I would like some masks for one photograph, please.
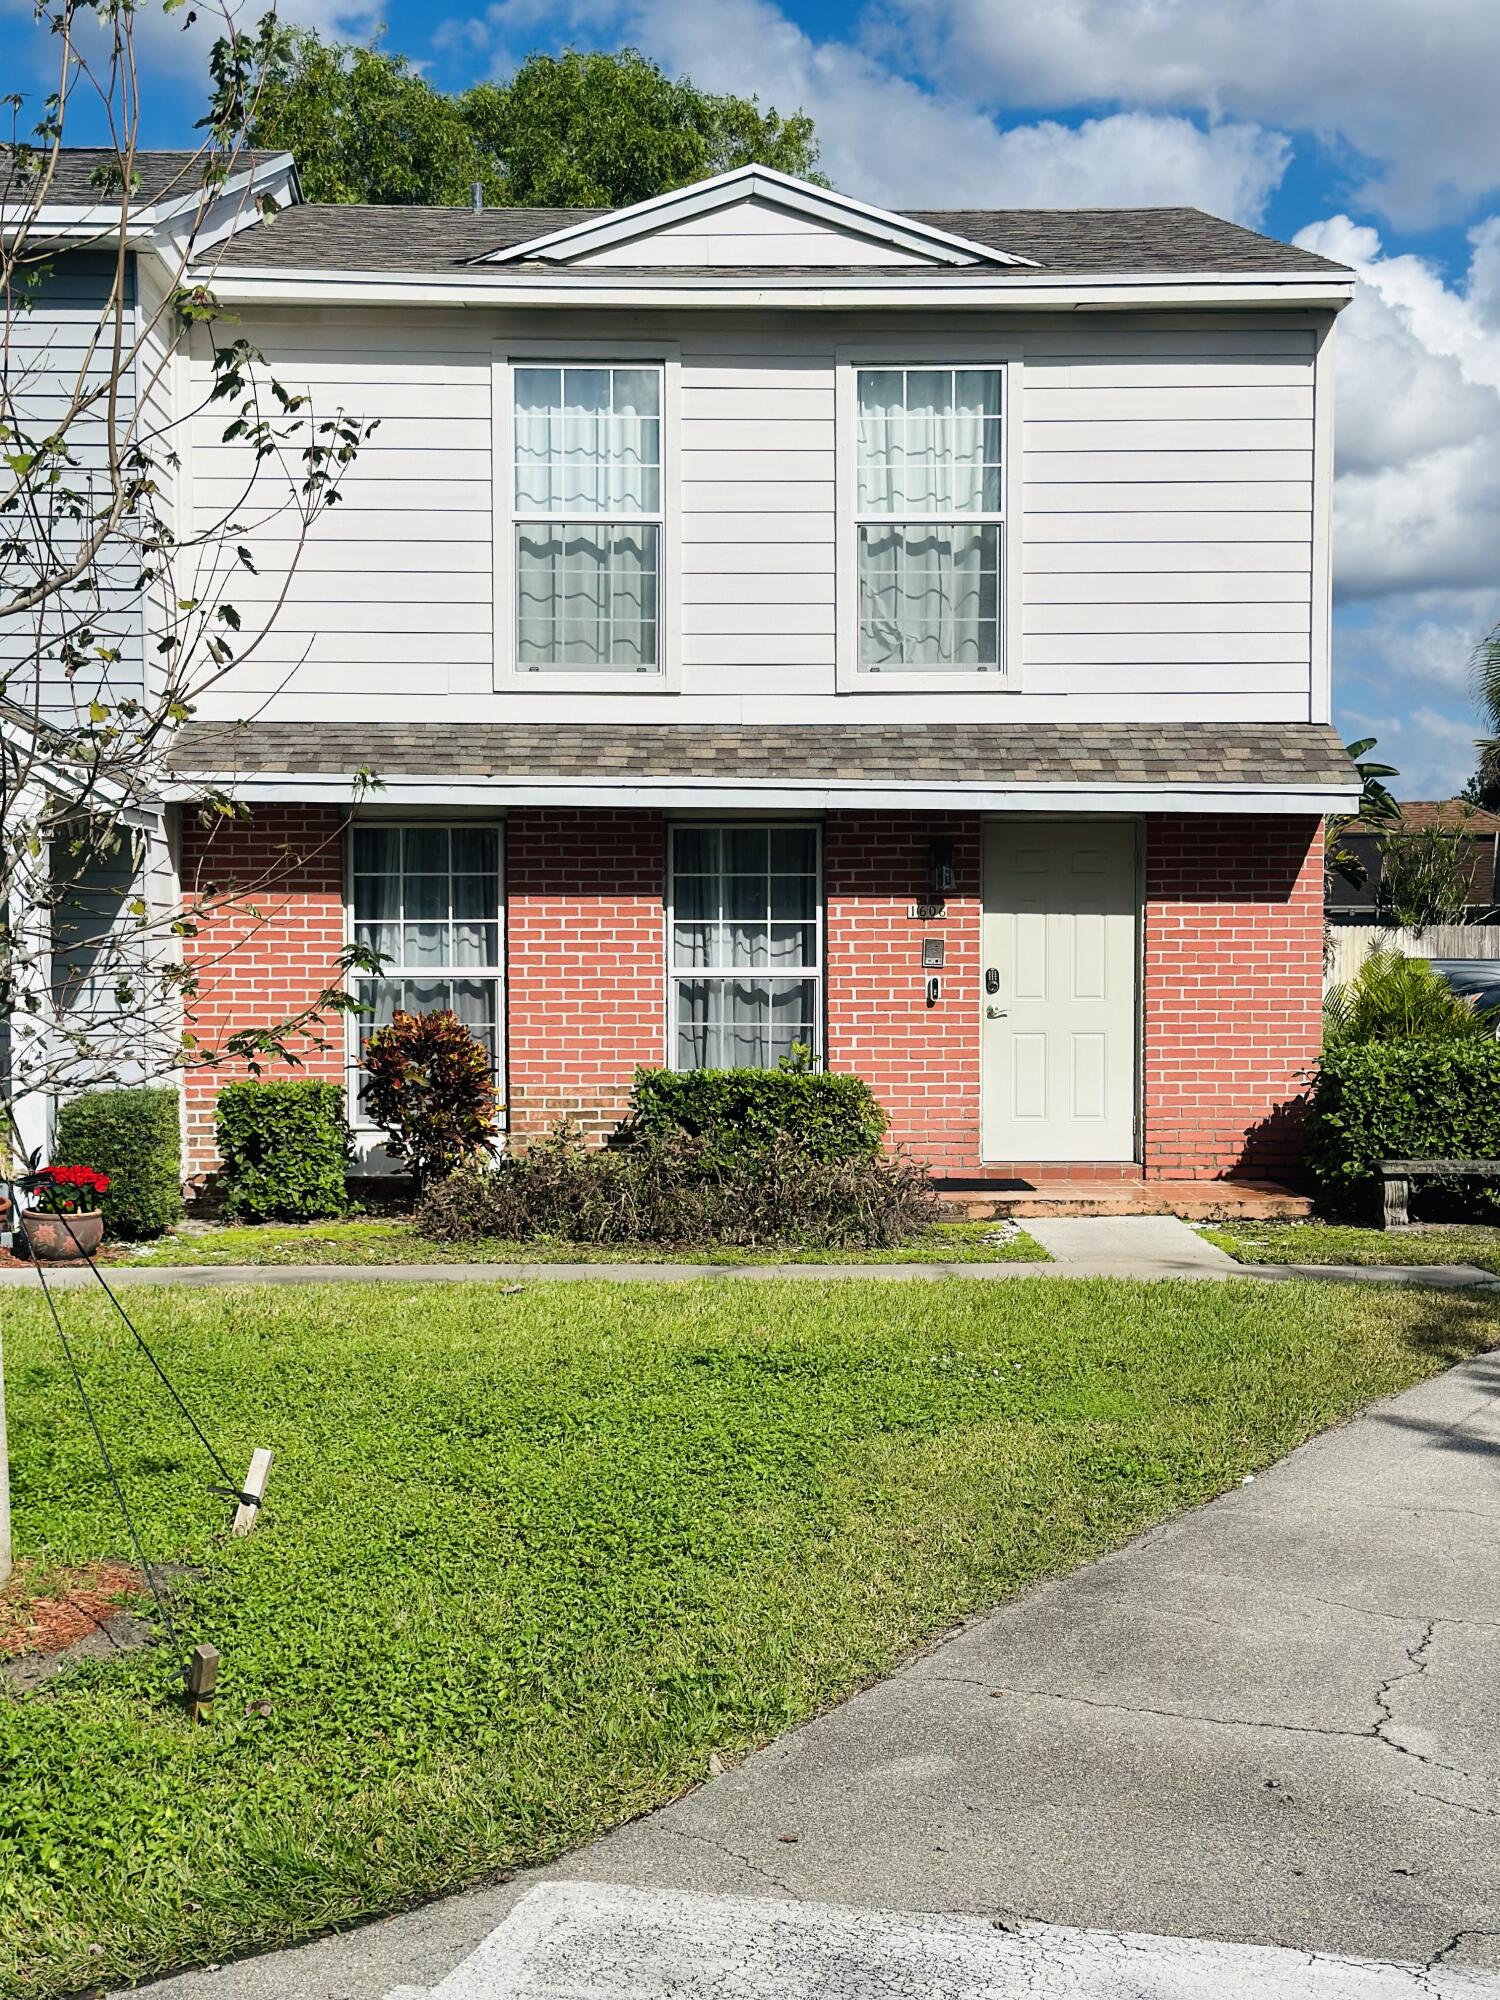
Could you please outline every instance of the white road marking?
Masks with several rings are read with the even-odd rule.
[[[1028,1923],[1007,1927],[982,1918],[898,1914],[788,1901],[644,1890],[590,1883],[543,1883],[531,1891],[474,1953],[435,1987],[426,2000],[1359,2000],[1497,2000],[1500,1973],[1446,1964],[1425,1967],[1364,1961],[1270,1946],[1098,1932]],[[417,1989],[399,1988],[387,2000],[419,2000]]]

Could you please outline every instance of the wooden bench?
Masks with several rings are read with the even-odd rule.
[[[1435,1159],[1431,1160],[1384,1160],[1379,1166],[1383,1198],[1383,1226],[1388,1229],[1407,1226],[1412,1185],[1415,1180],[1454,1177],[1481,1177],[1500,1181],[1500,1160]]]

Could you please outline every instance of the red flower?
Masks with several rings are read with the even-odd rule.
[[[27,1182],[29,1189],[42,1205],[57,1213],[74,1213],[86,1205],[86,1198],[103,1196],[110,1186],[110,1176],[85,1165],[64,1165],[41,1167]]]

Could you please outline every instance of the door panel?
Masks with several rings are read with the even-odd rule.
[[[987,823],[984,833],[983,965],[999,973],[998,991],[983,998],[982,1043],[985,1158],[1036,1161],[1130,1160],[1135,1154],[1136,1058],[1137,835],[1133,823],[1097,820],[1002,821]]]

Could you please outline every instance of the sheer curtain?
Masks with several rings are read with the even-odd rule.
[[[806,826],[681,826],[673,830],[671,883],[675,1061],[678,1068],[737,1066],[771,1068],[798,1043],[818,1051],[820,935],[816,830]]]
[[[518,663],[523,667],[621,668],[648,672],[656,667],[659,537],[661,502],[661,376],[657,367],[527,366],[515,369],[515,482]]]
[[[997,669],[999,662],[999,579],[1002,532],[1000,521],[965,521],[965,516],[1002,514],[1001,376],[997,369],[862,369],[858,377],[857,510],[863,518],[859,527],[860,661],[866,667]]]

